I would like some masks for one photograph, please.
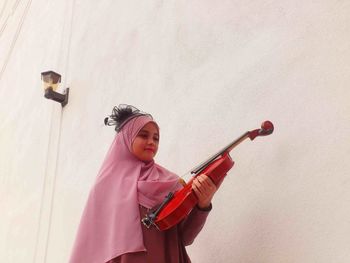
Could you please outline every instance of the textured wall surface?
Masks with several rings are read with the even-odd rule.
[[[85,1],[1,0],[0,6],[0,262],[13,263],[61,263],[67,261],[87,195],[114,135],[113,129],[103,126],[103,120],[118,103],[129,103],[153,114],[161,128],[161,147],[157,157],[159,163],[181,175],[248,130],[258,128],[263,120],[269,119],[275,123],[275,133],[268,137],[244,142],[231,153],[236,164],[215,196],[212,212],[204,229],[188,250],[193,262],[296,263],[304,262],[341,263],[350,262],[350,164],[349,160],[350,100],[350,2],[330,0],[296,2],[271,0],[259,1],[134,1]],[[53,69],[63,75],[61,89],[70,86],[70,101],[63,111],[59,104],[45,99],[41,87],[40,72]]]

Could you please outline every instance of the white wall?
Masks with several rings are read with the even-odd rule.
[[[182,174],[248,130],[258,128],[263,120],[269,119],[275,123],[275,133],[268,137],[245,142],[231,153],[236,163],[215,197],[213,210],[204,229],[189,250],[193,262],[238,262],[267,263],[294,262],[341,263],[350,261],[350,195],[349,162],[350,144],[347,138],[350,130],[349,84],[350,78],[350,1],[305,1],[298,3],[291,1],[190,1],[53,1],[33,0],[23,1],[7,0],[0,3],[0,208],[0,262],[12,263],[29,262],[63,263],[67,261],[87,195],[114,134],[113,128],[103,127],[103,119],[118,103],[129,103],[153,114],[161,126],[161,148],[156,161],[176,172]],[[70,86],[70,102],[62,111],[59,104],[44,99],[41,87],[40,72],[52,69],[62,74],[62,88]]]

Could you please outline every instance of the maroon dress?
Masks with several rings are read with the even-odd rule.
[[[177,225],[165,231],[160,231],[153,227],[149,229],[142,225],[143,237],[143,241],[147,251],[146,252],[128,253],[122,255],[108,262],[109,263],[191,263],[186,251],[185,246],[192,244],[195,238],[203,227],[209,212],[201,210],[195,207],[186,219]],[[140,213],[141,219],[147,213],[147,209],[140,206]]]

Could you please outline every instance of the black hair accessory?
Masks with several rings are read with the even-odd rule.
[[[148,116],[152,118],[152,115],[141,111],[135,107],[131,105],[125,104],[120,104],[119,106],[115,106],[112,111],[112,114],[105,118],[103,123],[107,126],[116,126],[115,129],[118,133],[124,125],[129,121],[134,118],[140,116]]]

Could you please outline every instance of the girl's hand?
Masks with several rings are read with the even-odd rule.
[[[204,174],[201,174],[194,179],[192,183],[192,188],[196,195],[198,199],[198,207],[202,209],[208,208],[210,206],[211,202],[212,199],[217,189],[217,187],[216,186],[208,176]]]

